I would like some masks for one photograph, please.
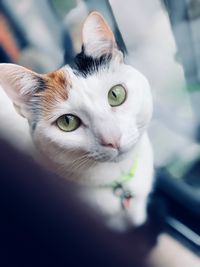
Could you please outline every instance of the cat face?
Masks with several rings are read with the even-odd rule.
[[[76,58],[73,66],[66,66],[49,74],[41,75],[16,65],[0,64],[0,82],[13,101],[18,112],[28,119],[33,140],[37,148],[44,157],[60,171],[64,168],[68,168],[72,172],[79,169],[86,168],[99,162],[117,162],[123,159],[134,147],[147,126],[152,114],[152,102],[149,84],[144,76],[132,67],[123,63],[122,53],[118,49],[112,32],[100,14],[94,12],[89,15],[83,27],[83,50]]]

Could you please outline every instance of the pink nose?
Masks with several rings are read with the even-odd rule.
[[[102,139],[100,143],[101,143],[102,146],[107,147],[114,148],[115,149],[119,149],[120,145],[120,137],[119,139],[113,140],[108,140]]]

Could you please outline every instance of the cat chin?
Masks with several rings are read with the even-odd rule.
[[[116,162],[117,163],[122,161],[126,159],[129,155],[132,150],[132,147],[131,149],[124,151],[119,151],[119,153],[112,161],[112,162]]]
[[[120,154],[115,158],[114,158],[113,162],[117,162],[116,163],[121,161],[125,159],[128,153],[127,151],[126,153],[122,153]]]

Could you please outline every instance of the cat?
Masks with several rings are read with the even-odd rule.
[[[146,206],[148,197],[153,185],[153,154],[150,142],[146,131],[152,116],[152,99],[150,85],[145,76],[129,65],[125,65],[123,53],[118,48],[114,35],[109,26],[101,14],[94,11],[88,16],[83,25],[82,32],[82,50],[76,57],[72,66],[67,65],[53,72],[46,74],[40,74],[14,64],[0,64],[0,83],[7,94],[11,99],[17,112],[28,120],[31,135],[36,150],[37,160],[49,169],[63,177],[86,186],[89,190],[85,200],[94,207],[99,209],[105,217],[108,225],[114,228],[123,229],[133,225],[138,226],[144,223],[147,218]]]

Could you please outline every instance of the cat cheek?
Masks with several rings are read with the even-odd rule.
[[[149,109],[143,109],[137,117],[136,122],[138,130],[140,131],[146,128],[148,125],[151,119],[152,114]]]

